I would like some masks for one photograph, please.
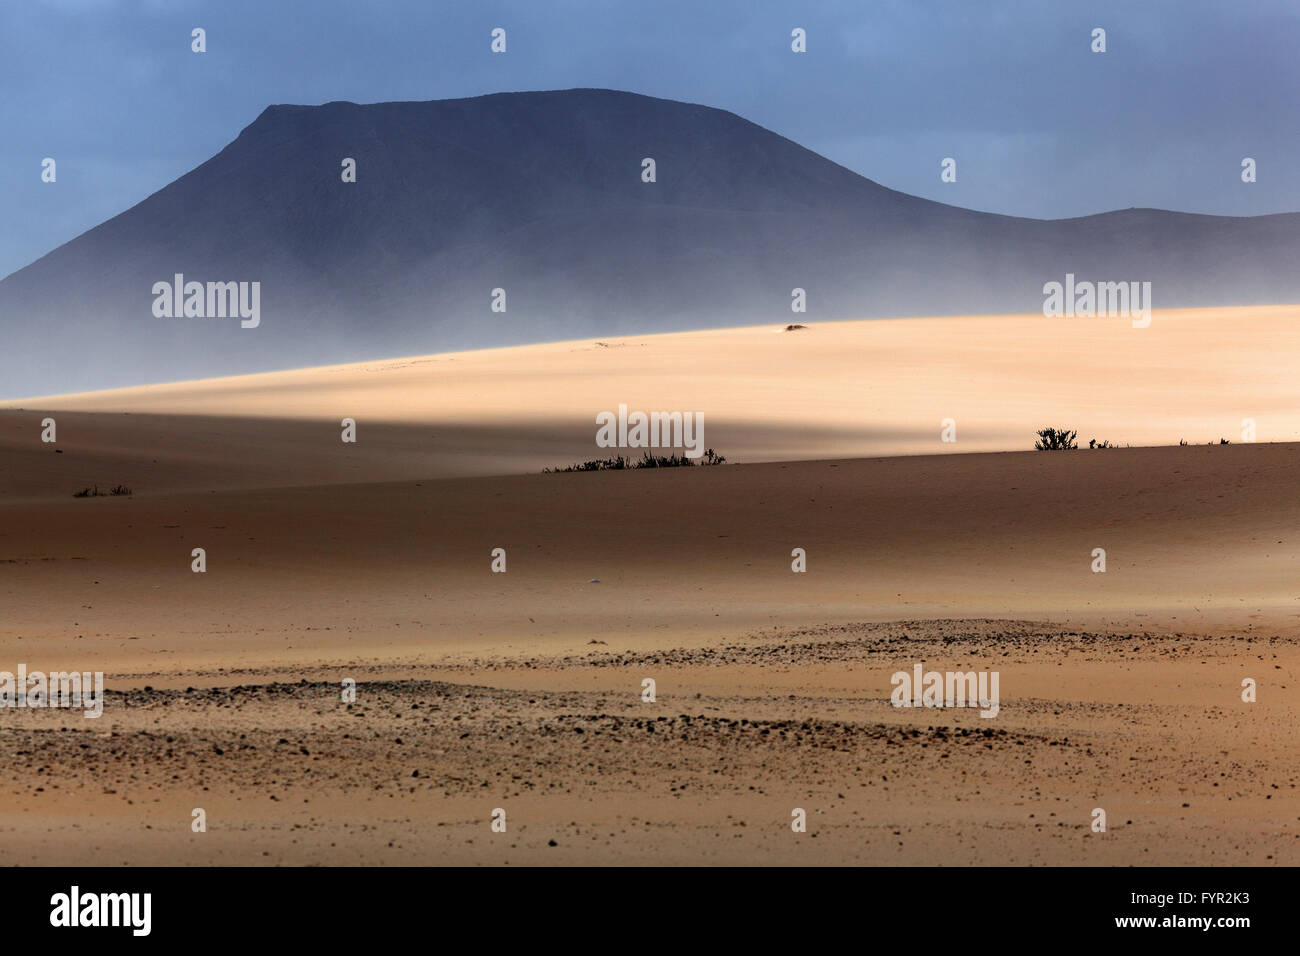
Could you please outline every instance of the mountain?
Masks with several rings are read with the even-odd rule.
[[[16,396],[557,339],[828,318],[1042,310],[1044,283],[1055,280],[1150,281],[1155,307],[1300,301],[1300,214],[1234,218],[1134,209],[1069,220],[1040,221],[969,211],[895,192],[727,111],[622,92],[582,89],[502,94],[428,102],[269,107],[216,156],[148,198],[0,282],[0,332],[5,340],[0,396]],[[178,274],[188,281],[260,283],[260,323],[252,329],[231,318],[157,317],[154,286]],[[791,314],[791,289],[807,290],[807,315]],[[356,159],[356,182],[341,181],[343,158]],[[642,159],[655,159],[656,182],[642,182]],[[496,288],[505,289],[506,312],[490,310]]]

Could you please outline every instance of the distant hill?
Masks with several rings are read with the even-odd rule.
[[[506,93],[432,102],[269,107],[218,155],[143,201],[0,282],[0,332],[4,339],[0,395],[8,397],[555,339],[848,317],[1040,310],[1043,284],[1074,272],[1082,280],[1150,280],[1156,307],[1300,301],[1300,213],[1237,219],[1133,209],[1071,220],[1037,221],[963,210],[889,190],[747,120],[721,110],[611,90]],[[260,326],[245,330],[235,318],[155,318],[153,286],[179,273],[187,280],[260,282]],[[808,314],[792,317],[789,298],[794,287],[807,289]],[[357,160],[357,182],[340,181],[344,156]],[[505,289],[507,312],[490,311],[492,289]],[[641,182],[644,157],[655,159],[657,182]]]

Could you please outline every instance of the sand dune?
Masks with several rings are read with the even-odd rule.
[[[772,326],[487,350],[6,402],[0,412],[0,448],[8,465],[0,480],[0,493],[17,496],[72,493],[77,482],[124,482],[141,491],[319,484],[527,472],[596,456],[594,415],[626,403],[631,409],[697,411],[705,415],[705,441],[735,463],[1027,449],[1036,429],[1051,424],[1078,429],[1080,437],[1140,446],[1241,439],[1243,418],[1254,419],[1258,442],[1300,441],[1300,408],[1294,400],[1294,370],[1300,363],[1300,306],[1157,311],[1149,328],[1133,329],[1125,319],[1048,319],[1041,316],[981,316],[826,323],[788,334]],[[43,412],[59,412],[61,457],[36,441]],[[348,416],[359,422],[358,445],[340,443],[338,422]],[[940,442],[941,421],[955,419],[957,442]]]
[[[1159,314],[1148,330],[1000,317],[993,346],[966,319],[851,323],[787,333],[756,329],[514,349],[27,401],[1,415],[5,471],[0,479],[0,667],[103,669],[112,694],[98,722],[65,712],[0,710],[0,760],[17,770],[0,790],[0,842],[6,862],[107,862],[415,862],[432,856],[455,862],[1297,863],[1300,846],[1295,682],[1300,661],[1300,504],[1296,406],[1285,401],[1297,309]],[[619,403],[705,411],[708,443],[743,463],[710,468],[540,475],[539,467],[593,456],[594,411]],[[1000,716],[890,707],[890,673],[917,664],[1003,672]],[[1033,425],[1051,421],[1116,441],[1159,441],[1164,448],[953,454],[1025,446]],[[131,497],[71,498],[89,482],[133,484]],[[486,825],[494,807],[507,807],[513,829],[499,840]],[[336,423],[344,414],[359,420],[359,444],[342,445]],[[1232,424],[1255,416],[1261,442],[1241,445]],[[58,418],[59,444],[39,444],[39,417]],[[810,810],[809,834],[790,833],[791,807]],[[940,418],[958,418],[957,445],[938,442]],[[1094,806],[1111,812],[1111,833],[1088,831]],[[209,834],[190,833],[191,808],[209,809]],[[1240,701],[1241,678],[1259,681],[1259,704]],[[358,680],[357,704],[337,700],[343,677]],[[639,700],[644,676],[659,681],[658,703]],[[192,548],[207,549],[207,573],[190,572]],[[494,547],[507,549],[507,574],[489,570]],[[791,573],[794,547],[807,549],[808,572]],[[1092,573],[1093,548],[1107,550],[1107,572]],[[1052,364],[1028,359],[1055,341]]]

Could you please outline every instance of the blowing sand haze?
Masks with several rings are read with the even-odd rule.
[[[0,256],[0,861],[9,866],[0,911],[15,926],[162,938],[338,944],[318,911],[396,920],[427,912],[454,931],[477,919],[571,934],[574,900],[656,931],[693,930],[673,917],[713,905],[730,931],[763,931],[842,894],[766,867],[897,867],[863,905],[865,926],[970,928],[943,866],[975,872],[980,918],[998,945],[1185,928],[1226,941],[1281,918],[1277,870],[1300,863],[1300,391],[1300,182],[1291,176],[1295,20],[1288,12],[1207,7],[768,9],[503,4],[491,18],[409,2],[359,9],[321,0],[307,31],[285,10],[199,5],[187,13],[40,4],[0,32],[0,59],[50,83],[40,96],[17,85],[1,161],[11,208]],[[765,867],[719,879],[625,871],[617,895],[534,875],[429,882],[409,866]]]

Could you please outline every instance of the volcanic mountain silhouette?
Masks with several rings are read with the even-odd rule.
[[[1081,281],[1151,281],[1155,307],[1300,301],[1300,214],[1231,218],[1134,209],[1069,220],[1039,221],[964,210],[890,190],[727,111],[623,92],[583,89],[375,105],[271,106],[215,157],[139,203],[0,282],[0,329],[6,341],[1,395],[16,396],[548,340],[790,321],[792,288],[806,289],[808,311],[798,321],[856,317],[1042,310],[1044,283],[1075,273]],[[245,330],[235,318],[155,317],[153,285],[178,275],[195,282],[261,282],[260,326]],[[342,182],[341,162],[356,159],[356,182]],[[655,159],[656,182],[642,182],[642,160]],[[491,311],[493,289],[505,289],[506,312]]]

